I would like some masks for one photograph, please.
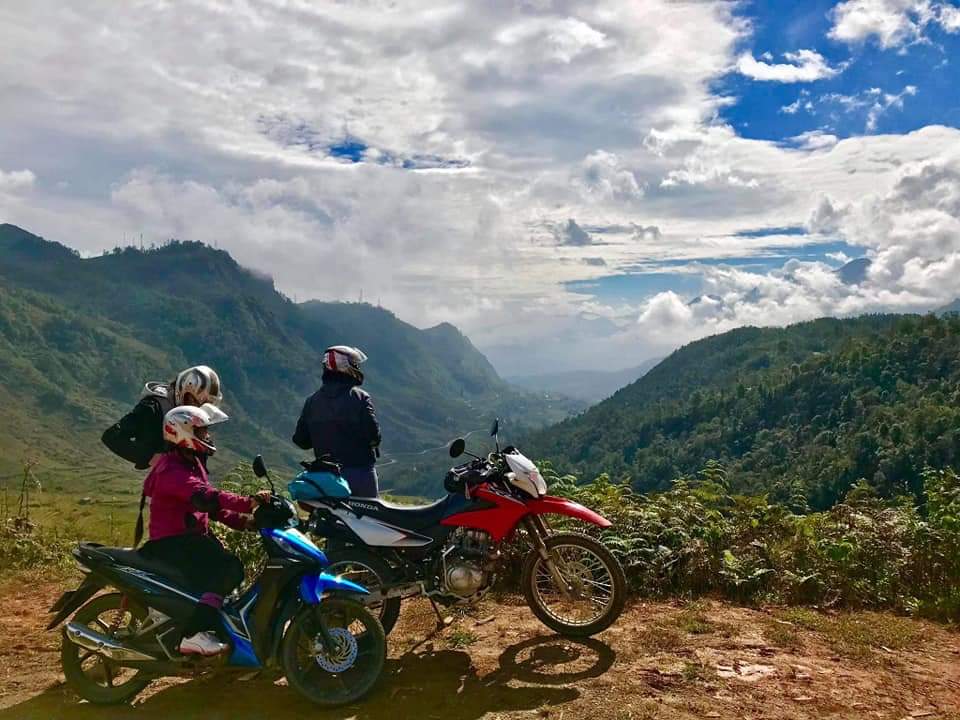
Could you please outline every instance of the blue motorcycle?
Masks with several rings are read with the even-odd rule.
[[[228,598],[221,612],[232,650],[214,658],[181,655],[177,649],[182,628],[199,599],[185,588],[186,584],[175,567],[142,557],[136,550],[81,543],[73,553],[85,576],[78,588],[65,593],[49,611],[55,614],[47,629],[55,628],[72,615],[63,632],[61,659],[66,680],[79,695],[91,702],[105,704],[127,702],[139,693],[154,679],[161,676],[188,675],[229,668],[245,671],[280,666],[290,685],[317,704],[329,706],[352,703],[371,691],[383,670],[386,654],[386,637],[379,621],[357,598],[368,592],[362,586],[323,572],[328,563],[326,556],[300,529],[296,506],[274,492],[270,502],[259,507],[255,515],[268,562],[258,577],[245,590]],[[260,455],[253,463],[256,476],[270,479]],[[118,591],[98,595],[107,586]]]

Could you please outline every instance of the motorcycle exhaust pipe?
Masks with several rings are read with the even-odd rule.
[[[85,626],[71,622],[65,626],[64,635],[69,641],[83,648],[99,654],[117,662],[134,661],[155,661],[157,658],[124,645],[109,637],[99,633]]]

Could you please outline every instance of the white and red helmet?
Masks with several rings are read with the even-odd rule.
[[[174,401],[181,405],[189,394],[194,400],[197,406],[209,403],[219,405],[222,400],[221,384],[218,374],[211,368],[205,365],[198,365],[184,370],[177,376],[174,386]]]
[[[357,348],[348,346],[338,345],[329,347],[324,353],[323,366],[326,370],[349,375],[362,382],[363,374],[360,369],[360,365],[367,360],[367,356]]]
[[[163,432],[165,441],[179,448],[209,455],[216,453],[216,448],[211,439],[208,428],[228,420],[228,416],[216,406],[211,403],[207,403],[199,407],[193,406],[178,406],[167,412],[164,418]]]

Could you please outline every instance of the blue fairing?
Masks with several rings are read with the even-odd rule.
[[[228,664],[232,666],[247,667],[260,667],[261,663],[258,659],[250,641],[236,634],[228,627],[227,631],[230,636],[231,643],[233,647],[233,651]]]
[[[324,593],[330,591],[337,591],[368,594],[368,590],[357,584],[326,573],[313,575],[305,575],[300,581],[300,593],[303,601],[311,605],[320,603]]]
[[[261,664],[252,645],[250,622],[250,614],[259,597],[259,586],[254,585],[237,600],[221,611],[224,627],[229,635],[233,650],[229,662],[231,666],[252,667],[260,667]]]
[[[293,500],[315,500],[327,497],[343,499],[350,496],[350,486],[344,478],[328,472],[301,472],[287,487]]]
[[[280,541],[280,544],[287,543],[296,550],[319,563],[320,565],[325,566],[329,564],[327,557],[308,537],[298,530],[291,528],[283,529],[265,529],[261,531],[269,537]]]

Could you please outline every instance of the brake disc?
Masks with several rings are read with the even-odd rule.
[[[335,647],[332,652],[328,652],[324,646],[322,638],[318,636],[314,643],[314,651],[317,664],[326,672],[337,673],[343,672],[352,667],[356,660],[358,653],[358,644],[356,639],[347,628],[333,628],[328,631]]]

